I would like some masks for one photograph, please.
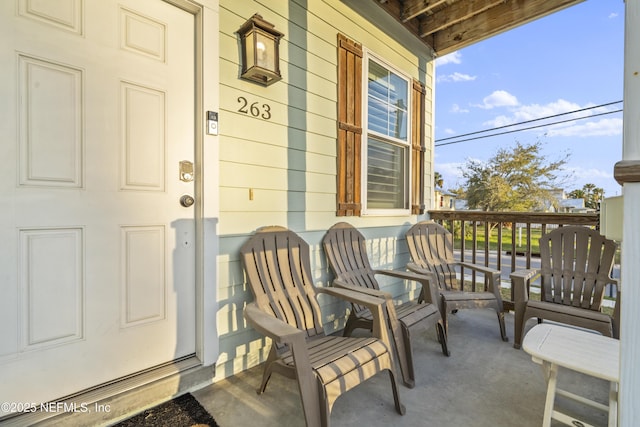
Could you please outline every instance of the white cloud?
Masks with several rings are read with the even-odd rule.
[[[538,104],[520,105],[516,104],[509,114],[502,114],[484,122],[483,125],[495,128],[550,117],[547,121],[546,135],[550,137],[556,136],[569,137],[613,136],[622,134],[622,118],[606,118],[598,120],[584,121],[594,114],[604,113],[611,110],[605,107],[601,107],[573,113],[570,112],[592,107],[593,104],[582,105],[562,99],[543,105]],[[501,91],[497,91],[483,100],[483,104],[478,107],[489,109],[510,98],[505,95],[495,95]],[[545,125],[545,120],[523,125],[522,127]],[[554,121],[563,121],[565,122],[553,126]],[[537,132],[544,128],[537,127]],[[552,116],[563,114],[557,117]]]
[[[610,19],[612,19],[618,17],[618,13],[612,12],[614,13],[612,13],[607,17]]]
[[[450,112],[455,113],[469,113],[469,110],[467,109],[462,108],[457,104],[453,104],[450,110]]]
[[[518,107],[511,110],[511,115],[501,115],[482,123],[496,127],[504,126],[516,123],[529,121],[541,118],[569,112],[584,108],[577,104],[561,99],[545,105],[536,104],[524,105],[515,105]],[[573,118],[579,118],[589,116],[592,112],[586,111],[565,116],[558,120]],[[487,97],[483,102],[487,103]]]
[[[514,117],[516,121],[525,121],[573,111],[583,108],[578,104],[561,99],[558,100],[545,105],[534,104],[528,105],[523,105],[514,112]],[[577,118],[590,115],[592,113],[586,112],[581,113],[583,114],[577,113],[574,115],[567,116],[564,118]]]
[[[454,135],[456,133],[453,129],[449,128],[445,128],[447,129],[444,129],[444,133],[448,135]]]
[[[456,51],[436,59],[436,67],[439,66],[445,65],[450,63],[459,64],[462,62],[461,57],[462,56],[460,52]]]
[[[517,121],[512,117],[508,117],[504,115],[501,115],[489,120],[482,123],[484,126],[488,126],[496,128],[513,124]]]
[[[503,90],[498,90],[483,99],[483,104],[475,105],[481,108],[487,109],[491,109],[497,107],[512,107],[520,105],[517,98],[513,95]]]
[[[569,137],[567,136],[576,137],[611,136],[620,135],[622,134],[623,122],[621,118],[608,118],[595,121],[589,121],[585,123],[582,123],[565,126],[550,127],[547,133],[548,137],[558,136]]]
[[[613,174],[604,170],[593,168],[584,168],[580,166],[566,166],[562,169],[568,173],[577,180],[582,181],[586,180],[587,181],[597,179],[613,179]]]
[[[440,75],[437,77],[437,81],[440,82],[455,82],[472,81],[476,79],[478,77],[457,72],[453,72],[455,73],[444,75]]]

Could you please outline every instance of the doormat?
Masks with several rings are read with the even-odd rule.
[[[189,392],[167,402],[146,410],[138,414],[115,425],[114,427],[160,427],[164,426],[171,427],[219,427],[214,419]]]

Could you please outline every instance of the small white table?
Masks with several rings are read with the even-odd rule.
[[[556,394],[560,395],[607,412],[609,416],[608,426],[613,427],[617,426],[617,411],[619,372],[619,341],[615,339],[573,328],[544,323],[533,327],[526,335],[523,342],[523,349],[532,356],[533,361],[542,365],[543,373],[548,384],[546,397],[543,427],[549,427],[553,418],[567,425],[579,425],[590,426],[583,421],[578,420],[554,409],[554,403]],[[559,366],[565,368],[598,378],[610,381],[609,405],[607,406],[581,396],[557,388],[557,378]]]

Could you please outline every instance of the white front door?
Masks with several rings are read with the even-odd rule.
[[[188,165],[194,160],[194,16],[160,0],[21,0],[0,2],[0,356],[0,402],[45,402],[194,353],[195,349],[195,247],[194,206],[186,207],[179,202],[183,195],[194,196],[194,176]]]

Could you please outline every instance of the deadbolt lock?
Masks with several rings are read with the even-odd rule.
[[[195,202],[195,200],[192,196],[184,194],[180,199],[180,204],[184,207],[188,207],[192,206]]]
[[[179,161],[179,172],[180,180],[184,182],[192,182],[194,179],[194,166],[192,162],[188,161]]]

